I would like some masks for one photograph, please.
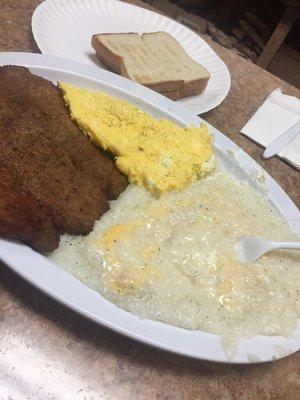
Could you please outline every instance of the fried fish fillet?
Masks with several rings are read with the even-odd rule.
[[[51,217],[47,212],[36,200],[36,199],[23,189],[16,190],[16,179],[8,175],[6,171],[0,168],[0,235],[13,239],[20,240],[26,244],[46,252],[53,250],[56,247],[59,240],[59,233],[56,228]]]
[[[58,245],[58,234],[84,235],[91,231],[95,222],[109,207],[108,200],[115,199],[127,186],[127,178],[118,171],[112,159],[102,151],[96,148],[71,119],[65,106],[60,90],[50,82],[32,74],[26,68],[13,66],[0,67],[0,165],[1,173],[7,183],[1,187],[0,235],[24,241],[40,252],[53,251]],[[40,212],[34,222],[40,221],[40,229],[34,228],[39,233],[37,237],[27,238],[23,223],[13,212],[11,206],[12,199],[18,207],[19,216],[23,207],[30,223],[30,208],[24,206],[32,202],[33,208],[38,208]],[[3,228],[7,220],[3,215],[11,217],[10,230]],[[49,236],[50,226],[54,228],[55,234]]]

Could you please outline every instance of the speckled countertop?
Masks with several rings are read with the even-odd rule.
[[[152,399],[175,400],[213,399],[242,400],[250,399],[291,400],[300,398],[300,352],[270,364],[242,366],[221,365],[193,360],[165,353],[134,342],[94,324],[51,300],[15,275],[4,265],[0,263],[0,400],[38,399],[81,400],[148,400]],[[228,97],[220,106],[206,114],[204,118],[225,133],[265,168],[280,184],[299,206],[300,202],[300,174],[277,157],[265,162],[261,157],[262,149],[238,133],[240,129],[271,91],[280,86],[284,92],[300,97],[300,91],[211,41],[212,46],[229,67],[232,79],[232,86]],[[0,0],[0,51],[38,51],[31,33],[30,23],[32,12],[41,0]],[[143,4],[136,0],[135,4]]]

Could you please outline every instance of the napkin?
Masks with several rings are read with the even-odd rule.
[[[262,105],[241,130],[242,133],[258,143],[266,147],[277,138],[300,120],[300,99],[282,93],[281,89],[277,88],[271,93]],[[298,169],[300,169],[300,131],[299,134],[282,150],[277,155],[282,158]]]

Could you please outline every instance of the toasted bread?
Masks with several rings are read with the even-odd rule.
[[[145,33],[141,35],[136,33],[121,33],[99,34],[93,35],[92,40],[92,46],[95,50],[99,60],[116,73],[135,81],[154,90],[164,94],[173,99],[195,95],[203,92],[207,84],[210,77],[209,71],[193,60],[185,51],[182,47],[172,36],[165,32],[156,32],[152,33]]]

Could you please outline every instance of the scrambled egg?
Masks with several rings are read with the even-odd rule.
[[[147,188],[157,196],[169,190],[183,188],[212,169],[214,165],[214,158],[212,153],[211,138],[205,124],[198,127],[191,126],[183,128],[167,120],[158,120],[125,101],[119,100],[103,93],[90,91],[64,83],[59,83],[59,87],[63,90],[64,98],[72,117],[84,132],[88,134],[93,142],[116,156],[116,164],[120,171],[127,175],[130,182]]]

